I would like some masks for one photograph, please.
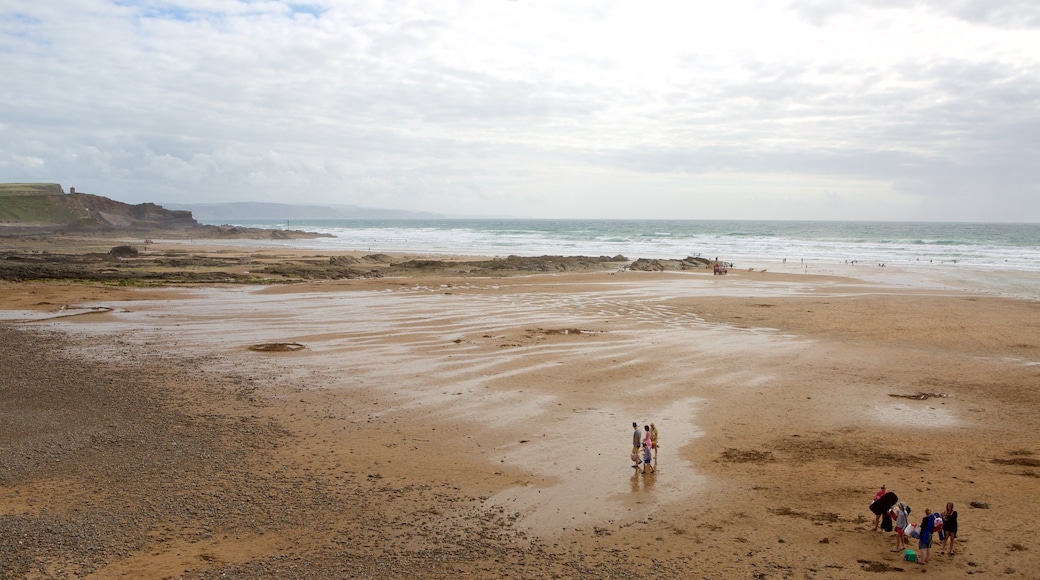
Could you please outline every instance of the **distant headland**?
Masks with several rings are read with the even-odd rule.
[[[173,238],[223,239],[230,238],[255,239],[295,239],[329,237],[325,234],[293,230],[275,230],[224,225],[202,225],[194,218],[191,211],[168,209],[154,203],[131,205],[98,195],[77,192],[73,186],[67,194],[59,183],[0,183],[0,236],[47,235],[128,235]]]

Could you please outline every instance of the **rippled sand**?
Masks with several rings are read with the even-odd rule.
[[[163,353],[172,360],[205,361],[205,372],[243,381],[261,413],[295,435],[282,452],[319,473],[346,472],[411,486],[443,481],[479,499],[479,510],[504,517],[521,540],[537,542],[561,561],[658,576],[856,577],[874,567],[912,567],[890,552],[892,536],[872,531],[867,505],[882,482],[915,507],[915,515],[953,500],[960,512],[962,543],[957,556],[928,564],[944,573],[984,572],[1029,578],[1040,564],[1034,550],[1007,548],[1035,544],[1036,533],[1015,523],[1033,521],[1039,477],[1031,460],[1040,457],[1036,387],[1040,381],[1040,310],[1034,302],[935,289],[796,274],[741,272],[730,274],[625,272],[487,279],[391,279],[267,287],[182,288],[141,292],[66,287],[50,304],[69,304],[65,310],[31,305],[28,286],[9,286],[3,319],[89,338],[99,345],[93,358],[131,347]],[[632,422],[657,424],[663,440],[655,474],[635,474],[628,457]],[[283,532],[287,543],[258,550],[298,555],[327,536],[310,529]],[[515,562],[458,559],[451,566],[475,574],[521,573]],[[205,547],[220,554],[215,563],[195,565],[223,570],[261,557],[256,550],[223,550],[217,541]],[[396,543],[386,528],[386,545],[366,547],[361,553],[421,550],[421,538]],[[146,546],[134,558],[167,562],[175,557],[162,546]],[[250,345],[291,342],[305,347],[295,352],[255,352]],[[348,538],[355,523],[345,513],[337,533]],[[444,503],[436,515],[451,523],[456,508]],[[402,506],[398,517],[415,525],[420,515]],[[971,509],[971,501],[986,501],[991,509]],[[944,395],[915,400],[916,393]]]

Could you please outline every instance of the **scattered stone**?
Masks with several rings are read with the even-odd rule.
[[[304,345],[297,343],[266,343],[262,344],[255,344],[248,347],[249,350],[260,352],[293,352],[301,350],[305,348]]]

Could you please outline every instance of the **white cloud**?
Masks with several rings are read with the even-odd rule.
[[[775,2],[613,2],[555,3],[546,1],[358,2],[121,1],[65,0],[43,3],[18,0],[0,12],[0,98],[0,181],[53,181],[130,202],[268,201],[340,203],[445,212],[543,217],[666,217],[1040,220],[1040,172],[1035,161],[1040,134],[1040,12],[1029,2]]]

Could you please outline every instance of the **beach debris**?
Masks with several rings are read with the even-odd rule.
[[[542,329],[538,329],[530,332],[539,333],[547,335],[572,335],[595,334],[604,331],[598,331],[575,328],[553,329]]]
[[[304,345],[297,343],[267,343],[250,345],[248,349],[253,351],[262,352],[293,352],[301,350],[305,348]]]
[[[989,506],[987,502],[972,501],[969,505],[973,508],[980,509],[989,509]]]
[[[914,400],[926,400],[930,398],[948,398],[949,394],[939,393],[926,393],[922,392],[915,394],[889,394],[890,397],[913,399]]]

